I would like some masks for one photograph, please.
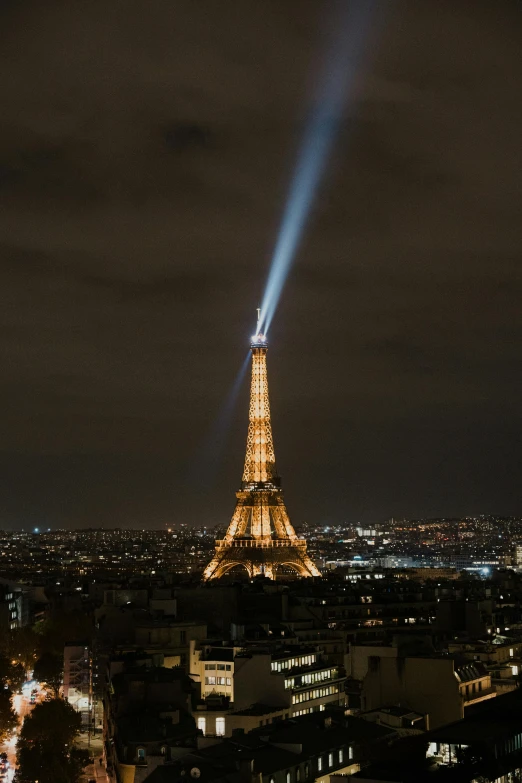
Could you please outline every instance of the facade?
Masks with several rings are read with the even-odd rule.
[[[142,783],[158,765],[163,765],[195,745],[197,729],[191,711],[193,684],[180,668],[169,669],[159,666],[147,666],[144,659],[136,666],[131,659],[128,666],[119,667],[113,674],[109,674],[104,703],[104,754],[110,779],[119,783]]]
[[[345,704],[344,686],[345,678],[344,671],[339,665],[328,663],[316,649],[302,647],[279,650],[268,647],[244,647],[203,645],[194,649],[191,658],[191,677],[201,685],[201,701],[195,714],[198,727],[204,735],[229,736],[237,729],[250,730],[275,721],[323,711],[328,707]]]
[[[376,655],[369,658],[369,668],[362,685],[362,700],[361,704],[363,711],[370,711],[383,707],[395,705],[404,705],[419,714],[424,715],[427,728],[434,729],[463,718],[465,709],[479,702],[495,698],[496,692],[491,681],[491,676],[483,664],[468,662],[459,663],[450,657],[421,656],[415,657],[380,657]]]
[[[29,621],[28,602],[27,597],[20,588],[15,587],[11,584],[0,584],[0,633],[5,633],[27,625]]]
[[[251,342],[252,360],[252,376],[249,415],[249,423],[245,462],[241,488],[236,494],[237,500],[235,510],[224,539],[216,541],[215,555],[204,571],[204,580],[219,578],[232,571],[239,571],[251,578],[261,574],[273,580],[282,573],[296,573],[303,577],[320,576],[320,572],[307,553],[306,541],[297,536],[288,516],[276,467],[271,424],[266,364],[267,342],[263,334],[257,334]]]
[[[63,696],[82,716],[82,722],[86,725],[90,723],[93,703],[92,690],[92,659],[90,647],[86,644],[67,644],[64,648],[64,673]]]

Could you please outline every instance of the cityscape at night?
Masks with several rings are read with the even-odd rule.
[[[0,60],[7,78],[0,81],[0,330],[2,427],[0,457],[0,783],[347,783],[522,783],[522,372],[521,161],[522,5],[515,0],[169,0],[92,0],[85,4],[8,0],[0,5]]]

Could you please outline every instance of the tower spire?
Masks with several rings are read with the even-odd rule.
[[[266,360],[268,345],[265,335],[258,331],[251,341],[252,367],[248,431],[245,460],[241,488],[236,494],[237,500],[235,510],[224,539],[216,541],[216,554],[204,571],[204,580],[218,578],[235,566],[243,566],[250,577],[260,573],[275,579],[277,568],[286,567],[303,576],[319,576],[320,573],[306,551],[306,541],[297,537],[286,510],[278,474],[276,470],[270,413]]]

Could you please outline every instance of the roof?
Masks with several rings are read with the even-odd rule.
[[[455,665],[455,672],[457,679],[461,682],[467,682],[484,677],[488,675],[488,671],[486,667],[483,663],[477,661],[473,662],[468,661],[460,666]]]
[[[471,744],[487,741],[493,741],[522,732],[522,696],[519,689],[511,692],[477,704],[466,710],[466,718],[430,732],[426,735],[429,741]]]
[[[180,714],[178,723],[174,723],[170,717],[161,717],[158,711],[147,710],[138,712],[123,716],[116,720],[118,739],[125,743],[143,743],[159,741],[163,739],[167,741],[184,736],[196,735],[196,727],[194,719],[188,715]],[[166,712],[164,707],[161,712]]]
[[[259,716],[276,712],[281,712],[289,709],[287,707],[268,705],[260,703],[256,703],[247,708],[241,710],[233,711],[229,714],[233,715],[250,716]]]
[[[243,764],[255,775],[269,775],[307,761],[316,756],[350,744],[354,741],[372,739],[376,740],[394,734],[393,730],[356,718],[343,716],[339,722],[322,712],[278,722],[242,735],[238,735],[190,753],[177,760],[159,767],[146,779],[146,783],[173,783],[179,779],[184,770],[184,778],[194,766],[199,771],[198,780],[202,783],[217,783],[221,781],[232,783],[245,779]],[[338,766],[344,767],[345,761]]]
[[[211,648],[209,651],[204,653],[201,657],[201,661],[221,661],[232,662],[234,658],[234,650],[230,648]]]

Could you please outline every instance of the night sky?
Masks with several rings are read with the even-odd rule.
[[[330,4],[320,0],[93,0],[5,1],[0,3],[0,405],[0,527],[121,526],[156,528],[172,523],[228,524],[241,476],[247,425],[248,383],[243,384],[230,424],[220,414],[247,351],[310,102],[311,87],[331,41]],[[522,266],[522,87],[522,6],[514,0],[379,0],[363,62],[353,62],[357,81],[270,332],[269,373],[276,455],[292,520],[325,523],[473,513],[522,513]]]

